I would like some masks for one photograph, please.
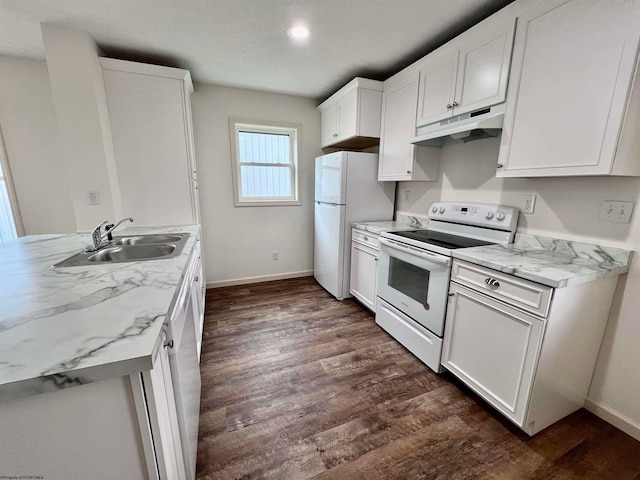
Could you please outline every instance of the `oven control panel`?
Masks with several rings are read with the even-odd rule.
[[[428,217],[431,219],[450,222],[458,224],[479,226],[484,227],[508,231],[515,231],[518,219],[519,209],[513,207],[498,205],[478,203],[442,202],[436,202],[430,208]]]

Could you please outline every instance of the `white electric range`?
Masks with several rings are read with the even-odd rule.
[[[428,218],[427,229],[408,231],[382,232],[380,240],[376,322],[411,352],[436,372],[443,371],[440,363],[453,250],[463,248],[500,243],[507,244],[513,242],[520,210],[512,207],[477,203],[451,202],[437,202],[432,205]]]

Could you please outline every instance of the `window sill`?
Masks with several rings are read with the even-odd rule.
[[[303,202],[297,201],[276,201],[270,202],[272,201],[256,202],[237,202],[233,202],[235,207],[266,207],[289,206],[301,206]]]

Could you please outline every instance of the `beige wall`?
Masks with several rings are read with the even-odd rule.
[[[274,278],[302,272],[310,273],[313,267],[313,194],[314,158],[322,153],[319,147],[320,116],[312,99],[202,84],[197,84],[192,99],[192,106],[207,280],[208,284],[219,284],[247,278]],[[302,205],[275,207],[234,207],[233,198],[229,117],[301,124],[302,128],[299,152],[299,192]],[[279,261],[272,261],[272,251],[279,251]]]
[[[618,224],[599,221],[598,217],[602,200],[623,200],[636,202],[636,210],[640,208],[640,178],[586,177],[562,178],[503,179],[495,177],[499,142],[496,138],[461,144],[451,144],[444,147],[439,182],[399,182],[397,210],[418,215],[426,215],[430,204],[438,200],[462,200],[505,204],[520,207],[523,195],[532,193],[538,195],[534,214],[521,214],[517,231],[620,247],[640,252],[640,211],[633,212],[631,224]],[[589,395],[590,399],[607,414],[622,418],[640,431],[640,323],[638,315],[640,308],[640,267],[637,254],[628,275],[620,280]],[[404,193],[409,190],[409,201],[404,201]]]
[[[26,235],[49,233],[71,233],[76,230],[75,219],[65,170],[61,163],[61,157],[55,113],[47,69],[45,62],[14,57],[0,56],[0,125],[5,142],[7,157],[10,166],[25,232]]]
[[[90,231],[103,220],[123,218],[123,214],[112,139],[102,70],[98,56],[98,47],[90,36],[85,32],[57,25],[42,24],[41,28],[53,100],[55,105],[60,143],[63,152],[61,168],[65,168],[78,231]],[[88,191],[99,191],[100,205],[89,205]]]

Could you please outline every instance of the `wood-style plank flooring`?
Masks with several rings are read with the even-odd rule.
[[[208,290],[201,368],[202,390],[197,479],[399,479],[640,479],[640,443],[586,411],[582,409],[531,438],[505,420],[448,374],[436,375],[375,324],[373,315],[353,300],[336,301],[310,277]]]

